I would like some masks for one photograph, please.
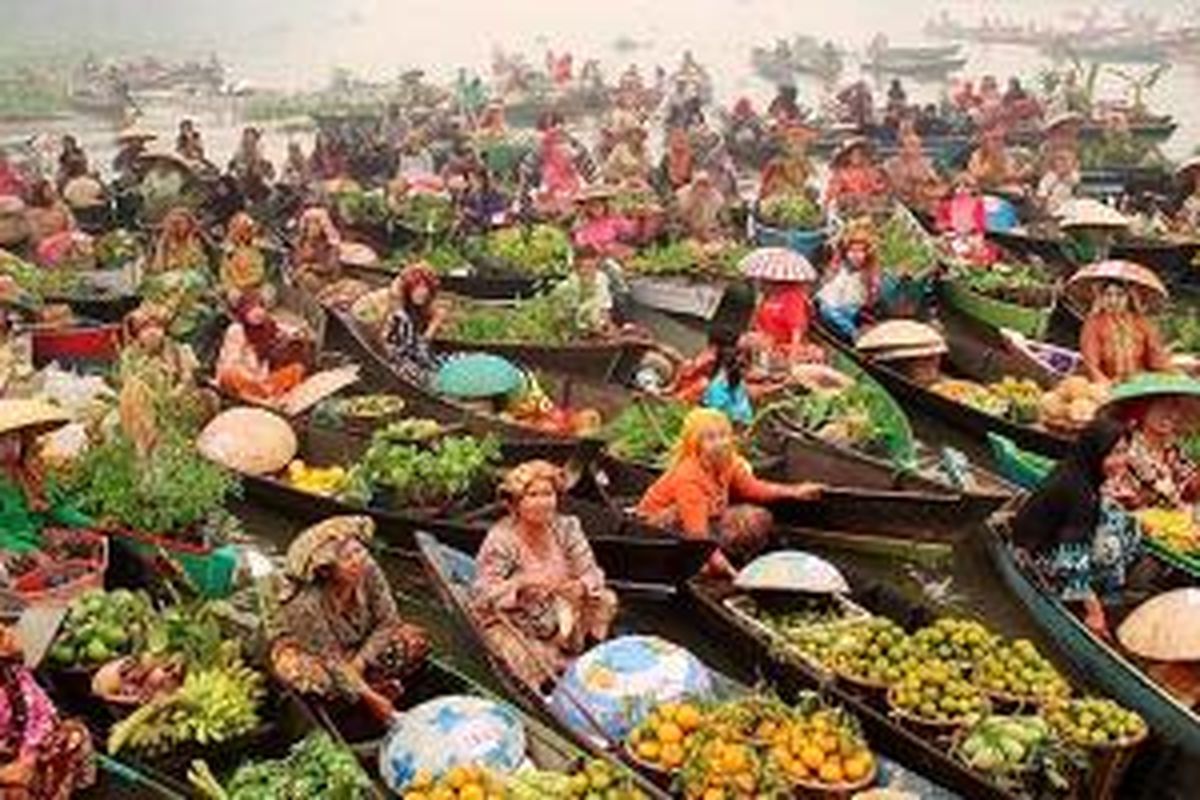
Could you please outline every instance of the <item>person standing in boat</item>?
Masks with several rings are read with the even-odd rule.
[[[263,202],[270,196],[271,186],[275,179],[275,167],[265,156],[262,151],[262,132],[256,127],[246,127],[243,132],[241,143],[227,170],[238,180],[243,195],[250,203],[255,204]]]
[[[362,707],[381,724],[387,725],[396,713],[395,705],[405,692],[404,682],[418,670],[430,651],[425,630],[402,619],[385,576],[367,548],[374,532],[374,522],[367,516],[340,516],[326,520],[303,531],[287,549],[284,574],[277,578],[267,623],[272,671],[283,684],[303,694]]]
[[[539,147],[541,168],[540,191],[542,205],[550,209],[564,210],[568,208],[583,185],[582,179],[576,166],[571,144],[562,128],[561,124],[556,118],[550,120],[542,133]]]
[[[866,321],[879,296],[881,277],[875,245],[875,235],[869,219],[863,218],[847,224],[838,239],[834,254],[821,285],[816,294],[816,301],[822,319],[846,340],[853,341],[859,329]]]
[[[506,473],[498,491],[508,513],[489,530],[476,558],[477,574],[472,590],[472,607],[484,629],[487,641],[524,683],[539,689],[552,685],[572,657],[582,652],[588,644],[605,640],[617,610],[617,596],[605,587],[605,575],[598,565],[578,518],[559,512],[559,500],[567,485],[564,470],[546,461],[536,460],[523,463]]]
[[[729,558],[750,558],[765,546],[773,523],[772,515],[763,504],[784,500],[816,500],[821,494],[821,485],[812,483],[784,484],[761,480],[754,476],[751,466],[737,451],[732,423],[722,411],[698,407],[687,414],[669,468],[646,490],[635,512],[648,523],[675,531],[685,538],[715,540],[719,547],[704,569],[707,574],[733,577],[736,573]]]

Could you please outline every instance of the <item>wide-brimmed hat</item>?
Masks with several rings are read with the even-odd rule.
[[[1141,400],[1172,397],[1200,399],[1200,380],[1181,373],[1151,372],[1144,372],[1135,375],[1113,388],[1106,405],[1111,406]]]
[[[886,361],[940,355],[945,354],[948,350],[945,340],[941,333],[931,326],[914,320],[904,319],[887,320],[874,326],[862,334],[855,343],[855,348],[877,360]]]
[[[1045,122],[1043,129],[1044,133],[1049,133],[1057,129],[1073,124],[1081,125],[1084,121],[1083,116],[1076,112],[1067,111],[1055,115]]]
[[[596,183],[588,186],[579,191],[576,197],[577,202],[582,204],[585,203],[607,201],[615,197],[616,191],[612,186],[602,183]]]
[[[1200,589],[1187,586],[1160,594],[1139,605],[1117,628],[1117,638],[1123,648],[1140,657],[1163,662],[1200,661]]]
[[[133,124],[120,130],[116,136],[116,142],[121,143],[136,141],[150,141],[158,138],[156,134]]]
[[[20,431],[29,430],[36,434],[48,432],[68,423],[72,419],[66,411],[44,400],[38,399],[19,399],[5,398],[0,400],[0,435]]]
[[[1200,168],[1200,156],[1193,156],[1180,164],[1175,171],[1175,176],[1179,178],[1185,177]]]
[[[1121,260],[1108,260],[1084,266],[1075,272],[1067,281],[1066,292],[1075,301],[1086,305],[1091,304],[1096,287],[1111,282],[1119,282],[1138,294],[1143,311],[1151,311],[1156,309],[1166,301],[1169,295],[1167,288],[1158,276],[1146,267],[1131,261]]]
[[[855,151],[862,149],[869,157],[873,151],[870,140],[862,136],[853,136],[845,141],[838,147],[833,156],[831,163],[832,166],[837,167],[841,166],[848,157]]]
[[[1089,198],[1076,198],[1069,201],[1063,205],[1058,215],[1060,219],[1059,226],[1064,229],[1079,228],[1103,228],[1120,229],[1127,228],[1130,223],[1129,219],[1105,203]]]
[[[815,281],[817,277],[816,270],[806,257],[791,249],[780,247],[763,247],[753,251],[741,259],[738,265],[738,271],[747,278],[781,283],[802,283]]]

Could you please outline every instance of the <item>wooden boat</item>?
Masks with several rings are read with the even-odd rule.
[[[786,696],[805,690],[819,690],[828,698],[853,713],[859,720],[867,737],[886,755],[923,774],[936,776],[941,785],[966,797],[990,800],[1008,800],[1015,797],[952,757],[948,744],[921,736],[906,728],[865,692],[844,682],[831,680],[830,675],[811,666],[803,659],[790,657],[780,641],[730,602],[739,595],[729,582],[695,578],[687,583],[688,598],[702,623],[746,659],[750,660],[758,673],[767,676],[771,683]],[[927,619],[929,612],[919,607],[908,607],[898,614],[875,608],[869,598],[855,597],[856,602],[871,611],[879,611],[894,617],[905,627],[914,627]]]
[[[1149,677],[1133,658],[1091,632],[1058,598],[1056,594],[1034,570],[1022,552],[1014,548],[1007,537],[1006,526],[1008,517],[1001,511],[988,526],[987,543],[990,556],[1004,583],[1067,658],[1090,677],[1103,691],[1124,705],[1140,713],[1158,736],[1181,750],[1187,759],[1200,759],[1200,716],[1195,709],[1187,707]]]
[[[31,330],[33,364],[37,369],[56,361],[63,367],[90,370],[107,370],[119,356],[122,334],[121,325],[109,323],[91,324],[84,323],[66,327],[34,325]]]
[[[920,386],[892,368],[864,357],[819,324],[814,329],[820,337],[852,358],[905,406],[933,416],[982,441],[988,433],[999,433],[1034,451],[1057,457],[1065,453],[1072,441],[1067,436],[1046,428],[1018,424],[970,407]]]
[[[1054,292],[1050,293],[1048,301],[1045,305],[1035,307],[1025,306],[991,297],[974,290],[961,278],[950,277],[939,282],[940,297],[944,305],[983,324],[996,328],[1009,328],[1029,337],[1040,339],[1046,336],[1056,303]]]
[[[940,58],[935,60],[899,58],[886,57],[864,61],[861,65],[864,71],[881,74],[907,76],[916,79],[941,77],[962,69],[969,60],[965,57]]]
[[[944,304],[939,310],[939,317],[949,350],[949,360],[957,372],[982,382],[994,382],[1007,376],[1032,380],[1044,389],[1051,389],[1065,377],[1076,370],[1081,359],[1077,351],[1031,337],[1019,331],[982,322]]]
[[[561,727],[545,698],[518,678],[503,658],[487,645],[487,640],[469,605],[468,592],[475,568],[472,556],[440,543],[434,536],[418,534],[422,562],[436,590],[467,637],[479,645],[496,675],[509,694],[517,698],[521,705],[553,726]],[[586,736],[573,729],[566,729],[572,741],[591,752],[604,754],[623,761],[658,786],[663,786],[667,779],[663,774],[652,772],[631,758],[622,742],[615,742],[602,735]],[[746,693],[748,689],[721,673],[712,673],[718,696],[731,697]],[[946,797],[944,791],[919,775],[909,773],[904,776],[907,783],[920,785],[921,796],[933,800],[941,800]],[[888,764],[894,773],[907,772],[905,768],[895,764]],[[918,764],[918,769],[925,775],[941,775]]]
[[[375,520],[379,536],[390,549],[409,554],[417,553],[415,534],[418,530],[432,531],[456,548],[476,550],[490,526],[505,514],[505,509],[488,494],[463,500],[463,506],[424,509],[383,506],[356,507],[332,497],[305,492],[276,476],[243,476],[242,481],[247,498],[292,517],[314,522],[335,515],[366,513]],[[612,511],[601,503],[584,499],[592,493],[581,491],[566,497],[564,511],[581,517],[599,562],[614,583],[626,588],[668,594],[703,566],[715,544],[683,539]],[[588,465],[597,452],[598,440],[523,443],[513,442],[503,444],[503,463],[513,465],[532,458],[543,458],[566,466],[569,473],[588,480]],[[303,438],[305,446],[297,456],[312,465],[347,464],[357,459],[367,443],[362,438],[311,424]]]
[[[632,298],[639,305],[667,313],[708,321],[712,320],[724,294],[727,283],[722,280],[705,280],[679,276],[642,276],[629,278],[629,287]]]

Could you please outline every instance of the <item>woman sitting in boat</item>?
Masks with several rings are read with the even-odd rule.
[[[61,719],[52,701],[26,665],[22,646],[15,631],[7,625],[0,625],[0,776],[0,797],[24,800],[67,800],[91,786],[95,780],[95,767],[91,737],[85,725],[77,719]]]
[[[572,239],[576,248],[590,249],[602,254],[619,258],[630,254],[633,250],[623,242],[635,233],[636,228],[633,222],[611,210],[611,200],[615,193],[610,186],[596,185],[583,190],[578,196],[579,213],[572,232]]]
[[[723,412],[700,407],[688,413],[669,468],[646,492],[637,507],[637,514],[650,524],[668,528],[687,538],[716,540],[719,547],[704,569],[708,574],[733,576],[735,571],[728,557],[747,558],[758,552],[766,543],[773,521],[771,513],[761,505],[782,500],[813,500],[820,496],[821,486],[811,483],[783,484],[761,480],[755,477],[749,464],[737,451],[732,423]]]
[[[757,168],[760,164],[766,138],[765,128],[750,99],[742,97],[734,105],[727,124],[725,138],[731,153],[739,165]]]
[[[230,219],[223,245],[220,272],[220,285],[226,299],[231,305],[236,305],[243,294],[252,291],[270,302],[274,287],[268,286],[266,261],[260,242],[258,225],[250,215],[244,212],[239,212]]]
[[[995,248],[986,240],[987,222],[986,205],[975,178],[970,172],[964,171],[955,176],[952,193],[937,205],[936,226],[952,252],[973,264],[989,264],[996,260]]]
[[[774,125],[785,128],[800,122],[803,116],[797,100],[798,94],[796,85],[787,84],[778,86],[775,97],[771,100],[766,113]]]
[[[1124,423],[1127,433],[1113,446],[1103,489],[1103,494],[1130,512],[1154,508],[1178,509],[1191,507],[1200,496],[1200,468],[1187,457],[1180,444],[1180,439],[1197,417],[1194,399],[1167,395],[1126,401],[1118,405],[1115,414]],[[1150,383],[1156,376],[1145,375],[1140,380]]]
[[[838,335],[849,341],[853,341],[860,327],[868,321],[868,317],[879,296],[881,276],[876,249],[874,231],[869,219],[861,218],[848,224],[839,237],[821,286],[816,293],[816,302],[823,321],[832,327]]]
[[[812,129],[800,123],[794,123],[783,128],[778,134],[781,145],[780,152],[769,160],[763,168],[760,177],[759,202],[777,195],[795,195],[807,193],[813,169],[808,157],[807,148],[815,133]]]
[[[278,579],[275,611],[267,618],[271,641],[270,658],[273,672],[284,684],[302,693],[335,702],[363,705],[376,720],[386,725],[396,713],[395,704],[405,691],[403,682],[416,672],[428,655],[429,647],[424,630],[401,619],[385,575],[367,549],[374,532],[374,522],[367,516],[344,516],[328,519],[303,531],[288,547],[284,574]]]
[[[478,569],[473,589],[473,607],[484,629],[489,644],[524,682],[539,689],[552,685],[572,657],[581,653],[588,644],[605,640],[617,609],[617,597],[605,587],[605,575],[596,563],[591,547],[577,517],[559,513],[559,498],[566,488],[566,477],[562,469],[545,461],[533,460],[508,471],[498,491],[509,513],[489,530],[476,558]]]
[[[557,122],[551,122],[542,133],[539,149],[540,154],[541,176],[539,191],[539,205],[551,211],[567,211],[583,183],[575,163],[575,156],[572,146],[565,133]]]
[[[42,178],[37,181],[30,192],[25,214],[31,244],[35,246],[44,240],[75,228],[75,220],[68,206],[59,196],[51,180]]]
[[[602,170],[604,181],[623,190],[636,192],[648,190],[650,186],[649,178],[650,170],[645,151],[646,131],[640,127],[635,127],[626,131],[605,160]]]
[[[1047,216],[1059,218],[1067,203],[1072,200],[1080,183],[1080,175],[1072,153],[1064,148],[1049,152],[1048,167],[1038,184],[1035,193],[1036,200]]]
[[[341,237],[327,209],[319,207],[312,207],[305,210],[300,216],[297,228],[297,237],[292,256],[293,277],[299,287],[314,294],[340,277],[340,249]]]
[[[935,207],[938,200],[945,194],[946,184],[938,174],[931,161],[924,153],[921,138],[911,124],[901,125],[900,146],[898,154],[887,160],[884,165],[891,192],[905,205],[918,210],[929,210]]]
[[[679,221],[686,236],[703,243],[718,241],[725,238],[724,220],[726,205],[726,197],[715,184],[708,170],[698,170],[690,183],[676,193],[676,209]]]
[[[703,390],[698,399],[700,406],[722,412],[737,426],[750,426],[753,421],[753,411],[747,379],[749,368],[749,349],[741,346],[736,332],[722,330],[713,333],[713,354],[711,366],[703,384],[695,387]]]
[[[675,192],[691,182],[696,165],[695,157],[687,128],[677,126],[670,129],[666,139],[666,149],[661,167],[662,185],[665,191]]]
[[[1142,310],[1143,299],[1136,288],[1121,280],[1111,280],[1098,285],[1092,308],[1083,323],[1080,336],[1080,349],[1087,377],[1094,382],[1119,383],[1137,373],[1169,370],[1171,366],[1169,354],[1154,323]]]
[[[832,160],[830,174],[825,193],[825,205],[831,210],[844,217],[871,212],[882,208],[888,202],[888,183],[883,171],[873,162],[870,142],[865,138],[855,137],[843,144]]]
[[[1200,158],[1192,158],[1187,161],[1177,170],[1176,177],[1184,186],[1188,193],[1175,213],[1172,220],[1175,229],[1181,233],[1195,237],[1200,235]]]
[[[390,288],[391,306],[382,328],[382,339],[390,360],[401,372],[422,385],[439,363],[429,345],[445,318],[445,310],[437,301],[440,282],[435,272],[425,264],[411,264],[394,280]]]
[[[1012,195],[1022,195],[1025,191],[1023,184],[1028,176],[1027,170],[1022,169],[1005,146],[1005,130],[1000,124],[991,124],[982,131],[978,148],[973,152],[968,162],[967,171],[974,179],[977,186],[984,192],[996,192]]]
[[[127,371],[127,366],[136,362],[139,368],[143,368],[147,361],[153,362],[160,372],[166,384],[182,392],[196,390],[195,374],[200,364],[189,344],[175,340],[170,334],[171,313],[168,307],[149,301],[144,301],[126,316],[123,322],[124,347],[121,354],[122,372]]]
[[[458,197],[459,229],[465,233],[484,233],[507,222],[509,206],[508,198],[494,186],[490,171],[485,168],[467,173],[467,187]]]
[[[189,209],[178,207],[169,211],[163,219],[161,232],[156,242],[150,262],[148,271],[152,274],[159,274],[187,270],[200,271],[207,274],[209,267],[209,256],[198,221]]]
[[[298,356],[294,340],[282,331],[261,297],[253,293],[247,293],[242,295],[234,311],[234,320],[226,330],[219,353],[215,376],[222,389],[246,401],[269,402],[279,398],[296,386],[305,378],[306,368]]]

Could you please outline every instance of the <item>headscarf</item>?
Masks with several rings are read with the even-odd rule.
[[[1099,520],[1100,488],[1104,480],[1104,460],[1127,430],[1122,423],[1107,416],[1099,416],[1080,433],[1069,455],[1061,461],[1041,487],[1028,499],[1012,521],[1013,541],[1029,550],[1045,552],[1060,544],[1090,541]]]
[[[522,498],[533,484],[542,480],[550,482],[556,493],[561,494],[566,488],[566,474],[562,468],[545,460],[537,459],[521,463],[506,473],[497,490],[500,497],[507,502],[513,502]]]
[[[397,280],[400,305],[422,332],[427,327],[432,311],[433,301],[440,289],[440,279],[434,270],[424,262],[414,262],[404,268]],[[424,285],[430,296],[428,302],[422,306],[412,305],[411,298],[416,287]]]
[[[256,308],[266,308],[263,300],[256,292],[248,291],[241,295],[234,309],[234,316],[242,326],[247,340],[259,359],[268,361],[278,337],[279,330],[277,322],[268,312],[262,322],[254,323],[249,320],[251,312]]]
[[[154,324],[165,328],[169,324],[171,317],[169,309],[161,304],[148,301],[144,301],[126,316],[123,323],[123,331],[127,342],[135,341],[142,331]]]
[[[367,515],[343,515],[326,519],[302,531],[292,542],[287,550],[285,562],[285,575],[295,588],[312,583],[322,568],[330,566],[339,560],[342,546],[349,541],[356,541],[365,547],[371,542],[375,529],[374,521]]]
[[[230,219],[226,234],[226,241],[232,246],[249,246],[253,244],[258,233],[258,226],[255,220],[247,213],[243,211],[237,213]]]
[[[197,250],[196,255],[202,258],[204,254],[201,246],[200,227],[193,213],[185,207],[176,207],[169,210],[162,220],[162,230],[156,242],[153,263],[157,270],[162,271],[186,267],[198,266],[192,263],[175,263],[176,255],[180,249]],[[182,232],[178,234],[174,233],[177,223],[182,223]]]
[[[301,215],[298,222],[298,228],[301,238],[307,236],[306,231],[314,225],[318,226],[326,243],[335,246],[339,245],[341,241],[340,234],[327,209],[317,206],[306,209]]]
[[[715,409],[699,407],[691,410],[684,419],[681,431],[671,456],[671,468],[675,467],[688,459],[701,457],[700,447],[701,433],[713,427],[718,427],[733,437],[733,426],[728,417],[721,411]],[[743,457],[735,452],[730,460],[730,469],[746,463]]]

